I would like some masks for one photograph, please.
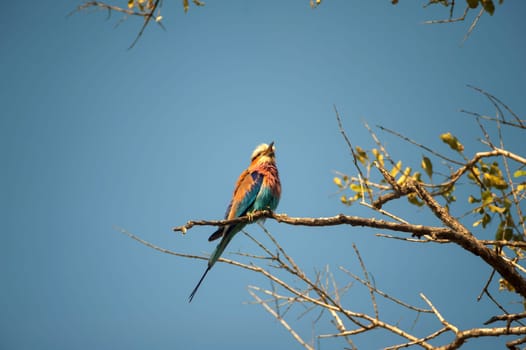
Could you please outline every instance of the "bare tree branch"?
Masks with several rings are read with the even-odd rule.
[[[495,337],[507,335],[522,335],[526,334],[526,327],[520,326],[521,327],[517,327],[481,328],[476,328],[462,331],[458,331],[454,340],[449,344],[435,348],[435,350],[452,350],[457,349],[464,344],[467,340],[472,338],[487,337]]]
[[[526,343],[526,337],[522,338],[521,338],[511,341],[507,342],[506,345],[510,350],[518,350],[520,349],[516,346],[518,345]]]
[[[521,312],[523,313],[513,314],[506,314],[502,315],[494,316],[485,322],[484,321],[484,325],[488,325],[495,322],[500,321],[505,321],[508,323],[521,319],[526,318],[526,312]]]
[[[256,212],[250,216],[244,216],[228,220],[194,220],[188,221],[185,225],[174,227],[172,231],[185,233],[194,226],[223,226],[240,223],[250,223],[263,218],[273,219],[280,223],[283,223],[291,225],[320,227],[342,225],[360,226],[380,229],[384,229],[401,232],[410,233],[415,236],[422,236],[427,235],[445,237],[450,235],[454,235],[455,231],[449,228],[418,225],[407,224],[376,219],[374,218],[366,218],[341,214],[336,215],[332,217],[321,217],[317,218],[303,217],[290,217],[285,214],[279,214],[266,210]]]

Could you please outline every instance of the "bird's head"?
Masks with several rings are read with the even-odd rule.
[[[269,143],[271,144],[264,144],[264,143],[257,146],[253,152],[252,155],[251,159],[252,163],[257,162],[271,162],[275,161],[275,149],[274,142]]]

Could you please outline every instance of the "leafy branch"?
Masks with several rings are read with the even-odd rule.
[[[107,10],[109,16],[113,12],[119,13],[124,16],[121,21],[125,20],[130,16],[143,17],[144,21],[142,26],[129,48],[133,48],[141,37],[152,19],[164,29],[162,22],[163,18],[161,14],[162,0],[120,0],[127,5],[113,5],[103,1],[87,1],[79,5],[72,13],[94,8]],[[456,4],[455,0],[429,0],[424,7],[439,4],[449,8],[449,18],[438,20],[433,20],[424,22],[425,24],[450,23],[464,21],[470,11],[476,9],[480,4],[481,9],[472,22],[464,38],[464,42],[473,31],[484,13],[493,15],[495,11],[495,5],[493,0],[466,0],[466,6],[462,16],[453,18]],[[314,9],[322,4],[322,0],[309,0],[310,7]],[[190,9],[190,0],[183,0],[182,4],[185,14]],[[206,4],[200,0],[192,0],[193,4],[198,7],[202,7]],[[398,4],[398,0],[393,0],[390,2],[394,5]],[[503,0],[498,0],[498,4],[502,4]]]

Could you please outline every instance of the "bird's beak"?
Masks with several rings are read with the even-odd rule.
[[[268,154],[274,154],[274,141],[273,141],[269,144],[268,149]]]
[[[265,154],[272,156],[273,156],[274,152],[274,143],[272,140],[268,146],[267,151],[266,149]]]

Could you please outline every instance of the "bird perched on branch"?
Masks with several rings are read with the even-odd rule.
[[[232,198],[225,215],[225,219],[232,219],[238,217],[245,216],[260,210],[269,210],[274,211],[277,207],[280,198],[281,190],[281,186],[275,159],[275,152],[274,141],[269,144],[261,144],[253,151],[249,167],[241,173],[236,183]],[[219,258],[234,235],[243,229],[247,223],[239,223],[225,226],[220,228],[210,236],[208,240],[211,241],[221,238],[221,240],[210,257],[207,268],[196,286],[188,298],[190,303],[208,272]]]

